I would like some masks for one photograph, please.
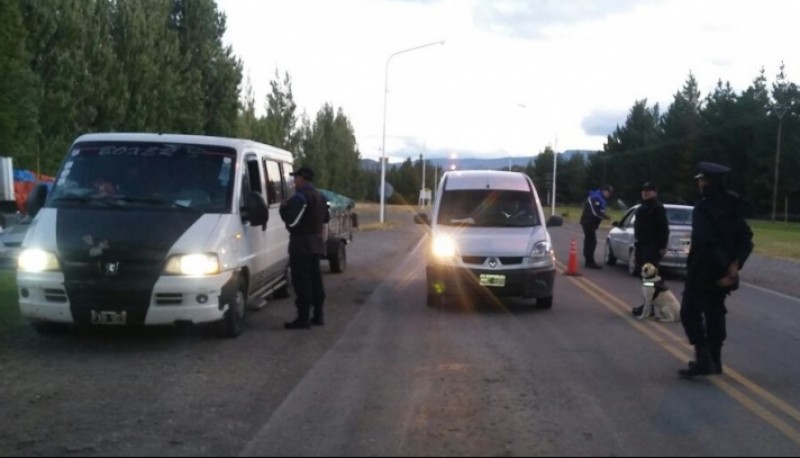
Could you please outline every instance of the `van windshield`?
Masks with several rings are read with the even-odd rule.
[[[530,192],[495,190],[449,190],[444,192],[440,204],[437,223],[441,225],[452,226],[504,227],[532,227],[540,224],[536,202]]]
[[[236,153],[234,149],[217,146],[156,143],[110,142],[77,143],[70,152],[57,177],[47,205],[52,207],[81,206],[99,206],[126,209],[157,208],[201,211],[205,213],[230,213],[232,204]]]

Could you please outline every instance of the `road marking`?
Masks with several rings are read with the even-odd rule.
[[[796,421],[800,424],[800,411],[725,364],[723,377],[708,377],[709,381],[726,393],[752,413],[782,433],[796,444],[800,445],[800,431],[765,408],[746,393],[729,383],[728,378],[738,383],[754,395]],[[634,328],[681,361],[685,361],[690,357],[692,348],[684,338],[663,326],[653,322],[639,320],[633,317],[628,309],[629,305],[619,298],[585,277],[567,277],[570,282],[599,302],[613,313],[629,323]],[[566,270],[566,266],[557,261],[557,270],[562,273]]]
[[[741,284],[747,287],[755,289],[765,293],[771,294],[793,302],[800,303],[800,298],[792,296],[782,293],[766,288],[762,287],[746,282],[741,282]]]

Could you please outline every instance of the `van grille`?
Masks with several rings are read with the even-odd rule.
[[[44,292],[46,300],[50,302],[63,303],[67,303],[68,301],[66,291],[59,289],[45,289]]]
[[[463,256],[463,262],[466,264],[470,264],[481,265],[486,261],[486,257],[476,256]]]

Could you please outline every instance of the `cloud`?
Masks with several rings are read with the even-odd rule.
[[[627,112],[623,110],[616,111],[608,110],[595,110],[590,114],[582,119],[581,126],[586,135],[597,136],[608,136],[620,125],[624,125],[627,116]]]
[[[477,0],[474,10],[474,21],[478,27],[497,33],[525,39],[538,39],[543,37],[545,28],[560,25],[566,25],[577,22],[601,19],[608,15],[629,10],[650,0],[568,0]]]

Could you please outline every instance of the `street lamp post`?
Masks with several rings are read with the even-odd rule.
[[[384,108],[383,113],[383,128],[381,154],[381,173],[380,196],[380,222],[382,225],[385,221],[385,194],[386,154],[385,148],[386,130],[386,122],[388,91],[388,75],[389,65],[392,58],[400,54],[406,53],[435,45],[443,45],[445,41],[438,41],[395,52],[388,57],[385,66]]]
[[[773,195],[772,204],[772,221],[776,222],[779,173],[779,169],[781,145],[782,121],[789,108],[788,106],[774,106],[774,111],[778,117],[779,121],[777,136],[776,154],[775,158],[774,171]]]

